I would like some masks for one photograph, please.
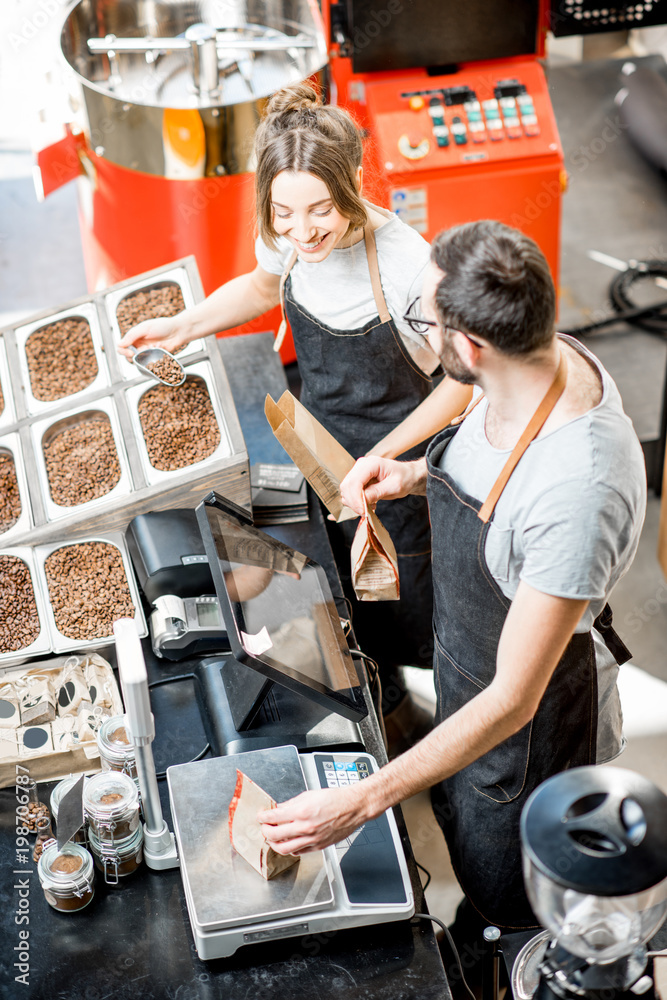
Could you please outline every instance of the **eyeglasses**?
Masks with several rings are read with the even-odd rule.
[[[427,333],[429,327],[438,327],[439,323],[436,321],[429,320],[420,315],[419,310],[419,304],[422,296],[417,296],[409,305],[403,319],[408,325],[413,332],[423,335]],[[485,346],[464,331],[447,326],[443,329],[451,333],[459,332],[473,344],[479,348],[483,348]]]
[[[435,321],[428,320],[421,316],[419,311],[419,307],[421,296],[417,296],[409,305],[403,319],[408,325],[413,332],[423,335],[428,332],[429,327],[437,327],[439,324]]]

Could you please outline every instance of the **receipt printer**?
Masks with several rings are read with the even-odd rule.
[[[206,555],[194,509],[172,509],[145,513],[137,516],[129,523],[125,536],[139,584],[149,602],[153,605],[157,598],[163,595],[175,595],[181,598],[196,597],[215,593]]]

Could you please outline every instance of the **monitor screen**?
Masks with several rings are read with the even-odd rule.
[[[539,0],[415,0],[409,3],[378,5],[377,0],[348,0],[350,31],[353,49],[353,69],[355,73],[451,65],[535,54],[537,50]]]
[[[356,666],[348,648],[324,569],[313,560],[253,526],[246,513],[212,492],[197,508],[197,515],[214,583],[234,656],[272,680],[354,721],[358,721],[367,714]]]

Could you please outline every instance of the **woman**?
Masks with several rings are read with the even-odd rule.
[[[120,351],[129,355],[130,344],[160,344],[172,352],[190,340],[243,324],[281,303],[292,330],[302,383],[301,401],[355,458],[369,452],[384,457],[420,458],[428,439],[466,407],[471,390],[446,378],[433,390],[432,374],[439,363],[420,334],[418,303],[409,299],[418,287],[431,250],[427,242],[393,214],[362,199],[362,141],[356,125],[342,109],[321,105],[314,89],[305,83],[280,90],[270,101],[256,135],[257,268],[226,283],[198,305],[173,317],[146,321],[131,329],[120,342]],[[329,524],[334,551],[345,588],[352,601],[354,630],[361,649],[379,663],[383,689],[383,709],[390,739],[400,751],[401,736],[410,738],[410,704],[398,669],[401,664],[432,666],[430,535],[426,498],[410,497],[378,506],[378,513],[393,538],[399,560],[401,602],[356,603],[351,589],[349,547],[357,523]],[[283,339],[284,319],[277,339]]]

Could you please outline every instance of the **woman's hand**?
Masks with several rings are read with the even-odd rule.
[[[263,835],[272,848],[281,855],[303,853],[313,850],[319,850],[343,840],[372,817],[366,806],[365,783],[361,781],[348,788],[324,789],[307,791],[279,805],[274,809],[260,811],[257,816]]]
[[[133,354],[129,349],[130,345],[140,348],[161,347],[173,353],[188,341],[185,331],[185,324],[178,320],[184,313],[171,317],[159,317],[143,321],[133,327],[122,337],[117,346],[118,352],[131,360]]]
[[[421,459],[415,462],[400,462],[371,455],[358,459],[354,466],[340,484],[341,495],[344,504],[363,516],[364,511],[364,493],[369,506],[374,507],[379,500],[400,498],[412,493],[425,493],[426,471],[425,460]]]

